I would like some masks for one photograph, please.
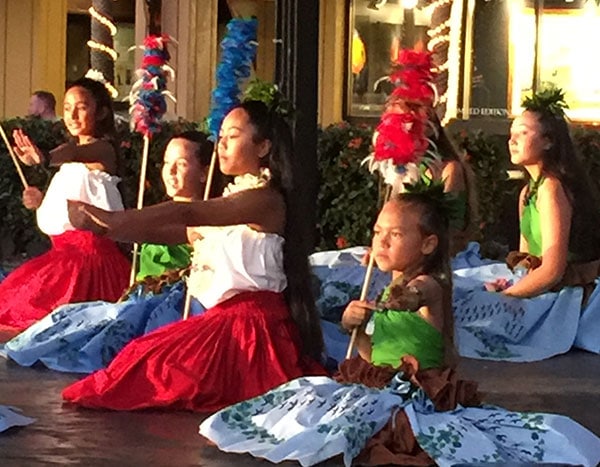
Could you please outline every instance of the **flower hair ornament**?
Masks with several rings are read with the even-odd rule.
[[[523,100],[522,105],[525,110],[543,113],[549,113],[557,117],[565,118],[565,109],[569,108],[565,100],[565,92],[559,88],[549,88],[533,94]]]

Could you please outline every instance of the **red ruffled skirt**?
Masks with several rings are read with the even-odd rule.
[[[52,246],[49,251],[28,261],[10,273],[0,284],[0,329],[23,330],[62,304],[98,300],[117,301],[129,284],[130,262],[118,248],[114,241],[86,231],[75,230],[51,237]]]
[[[208,310],[203,314],[162,327],[153,332],[132,341],[116,356],[109,366],[67,387],[63,392],[64,399],[87,407],[129,410],[153,407],[164,407],[202,412],[211,412],[240,401],[257,396],[292,379],[305,375],[325,375],[325,371],[317,362],[300,354],[300,343],[297,327],[290,316],[283,295],[271,292],[244,292]]]

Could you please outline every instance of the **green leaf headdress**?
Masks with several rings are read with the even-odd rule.
[[[531,97],[527,97],[523,100],[522,105],[526,110],[544,113],[549,113],[559,117],[565,117],[564,109],[569,108],[565,100],[565,94],[563,90],[559,88],[550,88],[534,93]]]
[[[450,227],[462,228],[464,221],[464,208],[460,199],[452,193],[445,192],[444,182],[441,180],[434,180],[423,173],[420,178],[416,183],[404,183],[404,192],[416,194],[426,197],[431,200],[433,204],[437,207],[438,212],[445,217]]]

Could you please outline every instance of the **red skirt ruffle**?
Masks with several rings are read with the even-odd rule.
[[[129,410],[156,407],[211,412],[240,401],[257,396],[292,379],[305,375],[326,375],[325,370],[313,360],[301,354],[297,328],[290,316],[283,295],[271,292],[246,292],[237,295],[197,316],[165,326],[132,341],[116,356],[109,366],[67,387],[63,392],[64,399],[87,407]]]
[[[10,273],[0,284],[0,329],[23,330],[62,304],[98,300],[116,301],[129,284],[130,263],[112,240],[98,236],[90,232],[75,230],[51,237],[52,246],[49,251],[28,261]]]

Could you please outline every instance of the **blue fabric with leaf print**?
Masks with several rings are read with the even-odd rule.
[[[431,402],[421,389],[414,388],[399,373],[384,389],[369,388],[360,384],[342,384],[325,377],[308,377],[296,379],[258,397],[225,408],[205,420],[200,426],[200,433],[226,452],[246,453],[277,463],[286,460],[296,460],[303,466],[313,465],[341,454],[345,465],[349,466],[365,445],[368,439],[380,430],[398,410],[405,410],[414,434],[420,445],[438,465],[446,467],[463,464],[495,463],[499,464],[516,463],[530,465],[540,463],[554,463],[589,466],[596,466],[600,459],[600,438],[567,417],[540,413],[520,413],[489,406],[470,408],[458,407],[452,411],[436,412]]]
[[[64,305],[58,308],[4,345],[3,353],[21,365],[30,366],[39,361],[51,369],[64,372],[91,373],[106,366],[123,347],[134,338],[147,333],[164,325],[181,319],[184,297],[184,285],[181,281],[165,288],[161,294],[144,294],[139,291],[133,294],[124,302],[114,303],[101,301]],[[201,313],[203,309],[196,301],[191,315]]]
[[[542,360],[569,351],[575,342],[578,326],[583,295],[582,289],[578,287],[567,287],[557,292],[550,292],[531,298],[525,299],[510,297],[500,293],[484,291],[483,283],[500,278],[514,281],[519,280],[505,264],[498,263],[474,268],[462,269],[453,271],[453,305],[455,321],[455,339],[460,355],[469,358],[522,362]]]

